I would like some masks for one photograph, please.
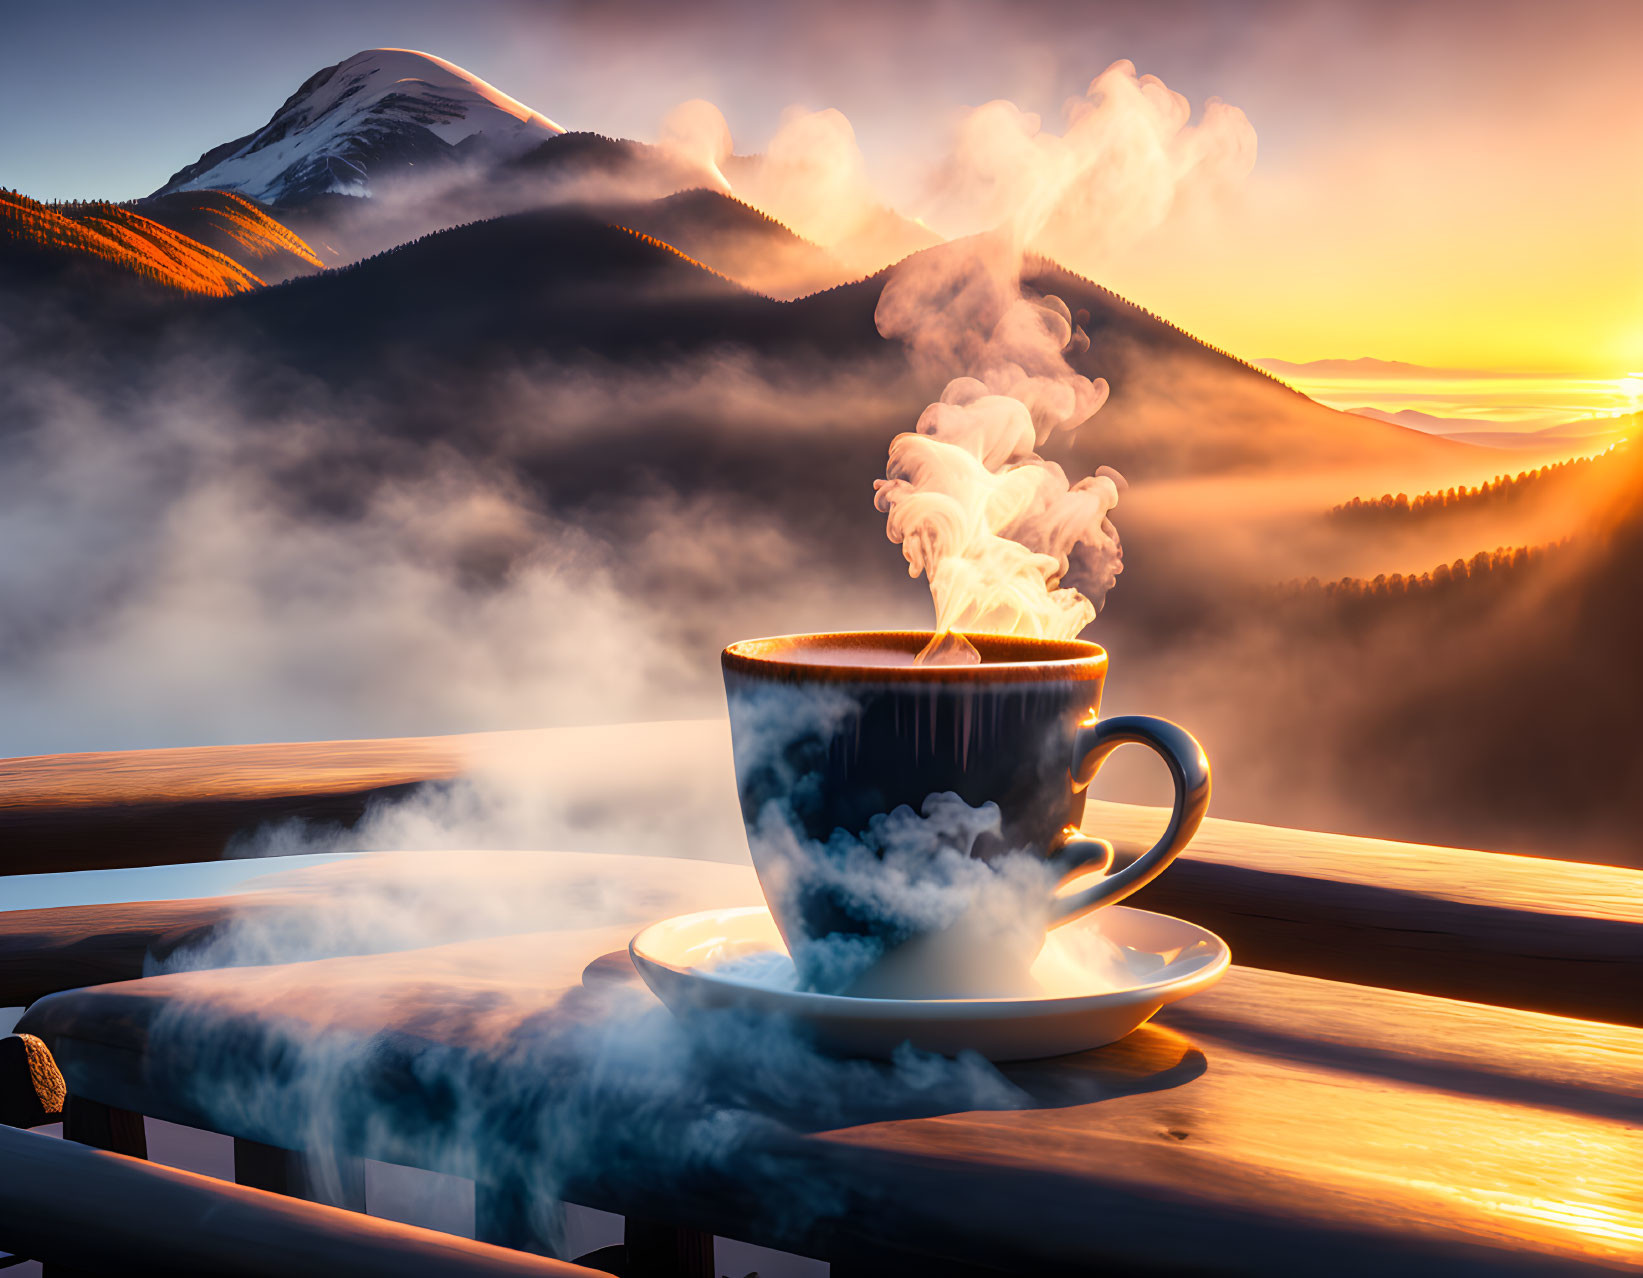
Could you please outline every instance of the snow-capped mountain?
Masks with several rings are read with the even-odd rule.
[[[557,124],[456,65],[424,52],[400,49],[366,50],[315,74],[298,89],[260,130],[215,148],[173,176],[155,195],[189,189],[222,188],[275,206],[295,204],[325,193],[369,195],[372,181],[417,165],[437,165],[455,159],[507,159],[565,131]]]

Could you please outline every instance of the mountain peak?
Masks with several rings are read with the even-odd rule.
[[[457,65],[427,53],[405,49],[366,49],[309,77],[261,129],[215,148],[176,174],[156,194],[207,188],[227,189],[274,206],[298,203],[323,194],[369,195],[373,181],[417,165],[436,165],[476,154],[506,159],[564,131],[559,125]]]

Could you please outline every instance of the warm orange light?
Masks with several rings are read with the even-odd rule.
[[[1605,1241],[1643,1243],[1643,1228],[1636,1224],[1627,1224],[1615,1207],[1592,1203],[1537,1199],[1497,1202],[1494,1208],[1502,1214],[1541,1222],[1578,1234]]]

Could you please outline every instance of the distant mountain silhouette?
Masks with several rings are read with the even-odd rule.
[[[651,362],[706,347],[740,345],[768,351],[862,349],[879,343],[868,305],[843,332],[830,318],[841,309],[824,301],[783,303],[755,294],[653,237],[614,225],[579,209],[547,209],[442,231],[353,265],[267,289],[233,309],[233,318],[254,325],[264,341],[305,367],[349,380],[372,380],[407,359],[423,369],[443,367],[458,375],[544,355],[587,355],[609,360]]]
[[[1487,447],[1519,451],[1531,459],[1599,451],[1636,433],[1636,415],[1624,415],[1605,418],[1589,417],[1528,430],[1488,429],[1490,423],[1480,419],[1444,418],[1409,409],[1389,412],[1370,407],[1350,409],[1354,414],[1442,435],[1453,440]]]
[[[758,292],[781,298],[795,298],[837,286],[853,278],[847,268],[832,254],[800,236],[779,221],[736,198],[715,190],[694,188],[651,202],[605,206],[599,211],[612,222],[659,238],[713,269]]]
[[[709,174],[655,146],[584,132],[553,134],[509,158],[443,165],[432,172],[407,166],[376,179],[370,199],[330,191],[287,202],[279,210],[280,218],[315,246],[330,265],[344,265],[439,231],[512,214],[556,208],[631,207],[704,184]]]
[[[1490,423],[1474,418],[1449,418],[1437,416],[1412,409],[1406,409],[1390,412],[1371,407],[1358,407],[1348,411],[1377,420],[1437,434],[1451,435],[1457,432],[1475,431]],[[1266,367],[1277,361],[1256,361],[1260,366]]]
[[[1224,473],[1263,467],[1296,468],[1333,466],[1410,467],[1416,474],[1453,466],[1481,453],[1460,444],[1329,409],[1292,389],[1268,372],[1205,343],[1116,293],[1044,259],[1030,259],[1025,284],[1041,293],[1057,295],[1075,312],[1085,312],[1091,349],[1072,361],[1081,371],[1108,379],[1113,395],[1089,428],[1070,439],[1054,440],[1045,453],[1087,470],[1108,463],[1127,473]]]
[[[75,218],[13,201],[14,210],[80,241],[70,256],[117,263],[126,274],[192,293],[249,293],[214,313],[206,328],[240,333],[261,364],[290,366],[338,383],[367,386],[390,398],[405,393],[407,369],[463,387],[498,370],[546,358],[656,364],[713,349],[819,362],[845,371],[900,354],[878,335],[874,315],[888,272],[779,301],[733,281],[733,277],[788,295],[839,272],[831,256],[756,210],[720,192],[697,189],[659,199],[551,206],[432,233],[355,264],[262,289],[255,274],[229,257],[134,212],[105,205],[77,217],[124,228],[125,240],[90,239]],[[1141,477],[1288,467],[1363,467],[1413,481],[1453,469],[1471,450],[1460,444],[1324,408],[1238,358],[1212,348],[1120,296],[1041,258],[1028,262],[1028,287],[1060,296],[1081,318],[1093,344],[1074,360],[1083,372],[1108,379],[1113,393],[1094,426],[1050,442],[1047,455],[1085,473],[1104,463]],[[312,269],[307,243],[256,206],[230,194],[181,192],[139,205],[210,237],[244,258]],[[609,175],[631,160],[649,173],[648,149],[591,135],[565,134],[522,155],[523,168]],[[940,386],[906,389],[904,429]],[[337,195],[332,204],[357,209],[371,203]]]
[[[589,133],[567,133],[553,121],[467,70],[431,54],[404,48],[366,49],[307,78],[258,130],[218,145],[174,174],[154,195],[216,189],[260,201],[313,245],[328,264],[343,264],[438,230],[558,203],[629,203],[652,200],[696,187],[722,189],[726,181],[779,200],[793,196],[794,174],[772,175],[763,155],[728,156],[722,167],[697,164],[666,148]],[[856,208],[823,269],[807,269],[796,251],[776,273],[762,275],[756,285],[788,296],[873,270],[941,241],[931,229],[886,207]]]
[[[1385,377],[1408,378],[1480,375],[1479,371],[1418,365],[1401,361],[1392,361],[1371,357],[1359,357],[1346,359],[1324,359],[1302,362],[1295,362],[1266,357],[1255,362],[1278,375],[1301,377]]]
[[[544,140],[497,167],[501,176],[524,174],[568,183],[594,177],[613,182],[629,182],[645,188],[650,199],[701,182],[706,172],[653,145],[584,131],[568,132]]]
[[[1447,437],[1459,442],[1518,451],[1528,458],[1567,457],[1572,454],[1594,453],[1639,435],[1639,422],[1636,414],[1615,417],[1580,419],[1529,433],[1514,433],[1479,431],[1455,432]]]
[[[347,380],[370,380],[401,364],[472,371],[545,354],[647,362],[716,347],[838,360],[880,358],[886,347],[873,318],[887,272],[790,301],[761,297],[685,254],[605,222],[598,213],[555,207],[442,231],[350,267],[286,284],[234,304],[235,318],[254,324],[272,346],[305,367]],[[1077,362],[1112,383],[1113,395],[1095,427],[1061,446],[1078,465],[1097,455],[1110,465],[1194,472],[1224,467],[1453,460],[1465,446],[1330,410],[1294,392],[1265,373],[1208,346],[1123,298],[1047,262],[1038,261],[1026,283],[1086,313],[1092,348]],[[700,192],[655,205],[609,210],[710,252],[734,241],[716,239],[727,226],[793,245],[781,228],[724,196]]]

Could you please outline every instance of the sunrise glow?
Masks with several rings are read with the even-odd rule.
[[[955,4],[456,0],[80,1],[10,6],[0,49],[0,1270],[20,1275],[549,1273],[564,1278],[811,1278],[831,1274],[1558,1275],[1643,1271],[1643,162],[1643,0],[968,0]]]

